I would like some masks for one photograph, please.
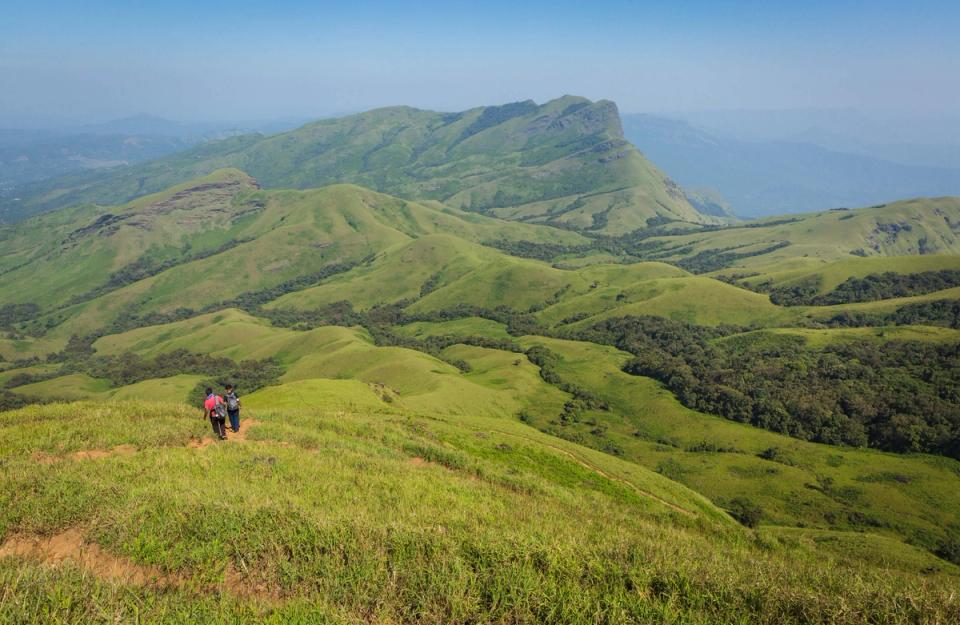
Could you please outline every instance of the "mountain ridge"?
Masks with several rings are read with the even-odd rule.
[[[624,139],[617,106],[608,100],[595,102],[569,95],[538,106],[529,101],[491,107],[480,107],[457,113],[441,113],[402,106],[382,108],[345,117],[312,122],[292,131],[271,136],[245,135],[208,143],[164,159],[102,173],[60,178],[26,188],[17,202],[8,199],[2,206],[8,215],[22,215],[77,203],[118,204],[225,167],[238,167],[269,188],[311,188],[338,182],[350,182],[411,200],[437,200],[455,207],[512,219],[608,233],[620,233],[644,227],[650,217],[713,224],[717,218],[699,213],[688,202],[681,189]]]

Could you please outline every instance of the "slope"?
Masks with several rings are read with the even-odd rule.
[[[648,219],[656,217],[712,224],[716,219],[699,214],[687,201],[682,191],[623,138],[618,112],[614,103],[567,96],[539,105],[530,101],[473,109],[459,113],[441,113],[402,107],[381,109],[346,117],[315,122],[293,131],[269,137],[244,136],[206,144],[165,159],[93,175],[47,181],[20,194],[19,211],[39,211],[81,203],[115,204],[192,179],[224,167],[238,167],[269,188],[308,188],[346,181],[410,199],[439,200],[457,208],[492,213],[513,219],[558,223],[608,233],[619,233],[645,227]]]
[[[737,226],[643,239],[648,258],[677,262],[698,273],[724,269],[726,274],[753,274],[815,269],[824,263],[860,256],[904,256],[960,253],[960,197],[922,198],[854,210],[836,210],[760,220]]]
[[[75,404],[0,413],[0,445],[5,461],[0,471],[0,584],[17,599],[0,602],[0,619],[12,622],[245,622],[416,623],[483,622],[539,623],[680,621],[697,624],[724,622],[802,622],[847,623],[930,620],[949,622],[957,613],[954,569],[920,573],[933,563],[921,553],[897,545],[886,562],[858,563],[839,536],[825,550],[804,534],[784,537],[746,532],[693,492],[637,466],[502,420],[291,410],[257,412],[245,435],[215,446],[201,443],[205,425],[186,407],[138,403],[101,405]],[[129,427],[147,420],[152,428]]]
[[[118,356],[128,352],[150,357],[180,349],[238,360],[276,358],[286,370],[280,381],[287,383],[311,380],[351,380],[364,382],[377,390],[379,398],[397,406],[440,414],[480,414],[512,417],[522,411],[544,414],[559,411],[570,396],[540,380],[537,368],[514,354],[463,346],[447,354],[448,360],[462,360],[472,364],[470,372],[463,373],[450,364],[418,351],[396,347],[377,347],[362,328],[322,327],[305,332],[274,327],[263,321],[237,310],[227,310],[172,323],[142,328],[100,338],[93,345],[98,354]],[[70,399],[113,396],[117,391],[108,392],[102,383],[83,376],[79,378],[55,378],[42,383],[13,388],[15,392],[35,397]],[[304,405],[327,405],[331,395],[307,393]],[[78,386],[95,392],[62,393]],[[171,398],[183,402],[186,393]]]
[[[59,211],[11,227],[0,245],[7,269],[0,276],[0,290],[11,304],[35,304],[39,311],[27,311],[33,332],[55,327],[54,336],[89,333],[114,323],[120,317],[165,314],[180,308],[202,309],[247,293],[278,289],[269,299],[375,257],[377,252],[431,233],[446,233],[469,240],[505,239],[576,245],[585,239],[573,233],[540,226],[513,223],[451,209],[412,203],[347,184],[307,191],[257,192],[253,180],[236,170],[224,170],[207,177],[106,212],[93,208]]]

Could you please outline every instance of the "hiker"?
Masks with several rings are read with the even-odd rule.
[[[228,384],[225,388],[224,400],[226,404],[231,429],[234,433],[238,433],[240,428],[240,410],[241,404],[235,388],[232,384]]]
[[[225,420],[227,416],[227,408],[222,396],[216,395],[211,387],[206,387],[206,393],[207,397],[204,403],[205,414],[210,419],[214,432],[220,440],[226,440]]]

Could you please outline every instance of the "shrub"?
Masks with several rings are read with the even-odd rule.
[[[727,509],[733,518],[748,528],[754,528],[758,527],[763,514],[762,509],[759,505],[744,498],[735,498],[729,502]]]

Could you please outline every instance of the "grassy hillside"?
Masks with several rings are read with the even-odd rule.
[[[137,270],[146,274],[150,268],[202,257],[237,239],[245,238],[258,209],[256,204],[242,202],[258,186],[250,177],[236,170],[222,170],[205,177],[138,200],[116,209],[104,210],[91,207],[48,214],[17,226],[5,227],[0,238],[0,288],[12,295],[10,302],[33,302],[41,305],[62,304],[74,297],[81,297],[105,285],[113,275],[127,271],[134,279]],[[115,281],[121,287],[124,281],[118,277]]]
[[[682,191],[623,138],[618,112],[614,103],[567,96],[538,106],[531,101],[473,109],[459,113],[441,113],[404,107],[385,108],[347,117],[318,121],[287,133],[267,137],[249,136],[208,143],[164,159],[102,173],[46,181],[21,193],[18,211],[39,211],[83,203],[116,204],[228,167],[238,167],[269,188],[306,188],[349,182],[410,199],[437,200],[457,208],[492,213],[511,219],[551,222],[608,233],[620,233],[644,227],[652,216],[707,224],[717,220],[699,213],[688,203]]]
[[[0,473],[0,580],[9,592],[0,603],[0,617],[7,622],[87,623],[142,622],[470,622],[555,623],[586,622],[792,623],[947,622],[957,617],[954,569],[923,573],[933,563],[921,553],[897,545],[874,563],[862,563],[857,552],[875,552],[882,539],[864,536],[856,541],[832,534],[747,532],[690,490],[636,465],[544,435],[519,423],[478,418],[427,418],[401,413],[380,414],[282,410],[250,412],[244,434],[220,444],[206,444],[206,426],[196,412],[182,407],[130,403],[57,405],[0,414],[0,447],[6,460]]]
[[[491,190],[541,191],[517,172],[549,178],[606,151],[566,153],[555,141],[607,135],[610,105],[567,99],[537,108],[482,109],[443,119],[413,109],[392,109],[320,124],[269,140],[235,141],[237,162],[208,154],[217,165],[237,165],[115,207],[77,205],[0,230],[0,406],[37,405],[0,415],[0,584],[27,601],[0,599],[0,620],[123,621],[135,609],[153,621],[399,622],[952,622],[959,613],[953,594],[960,554],[959,288],[956,284],[960,201],[948,197],[718,227],[659,219],[637,231],[639,186],[561,202],[556,196],[506,207],[484,205]],[[248,425],[232,442],[213,446],[200,415],[178,403],[195,402],[205,384],[239,383]],[[343,182],[316,189],[260,189],[266,177],[305,186],[346,164],[366,183],[428,198],[414,202]],[[778,290],[808,286],[802,296],[854,292],[839,304],[777,298]],[[889,272],[894,276],[862,297],[848,281]],[[636,159],[626,154],[601,165],[621,168]],[[606,180],[587,163],[583,174],[599,184]],[[328,145],[331,152],[308,153],[306,145]],[[238,528],[237,533],[210,531],[218,523]]]
[[[449,363],[410,349],[375,346],[363,330],[326,326],[305,332],[276,328],[239,311],[226,311],[162,326],[148,327],[102,338],[93,345],[99,353],[110,355],[132,352],[148,357],[178,349],[237,359],[275,357],[286,367],[282,382],[294,382],[333,379],[365,382],[380,399],[401,406],[432,413],[479,414],[511,417],[524,410],[545,414],[559,411],[569,396],[541,381],[536,368],[525,359],[509,353],[462,346],[452,348],[446,355],[449,361],[464,360],[471,363],[473,370],[464,374]],[[58,395],[58,378],[41,383],[40,387],[16,387],[15,392],[54,398],[75,399],[84,395]],[[186,400],[186,393],[173,399]]]
[[[98,354],[117,357],[129,352],[150,358],[179,349],[232,359],[276,357],[284,369],[278,386],[251,395],[256,408],[405,410],[434,415],[491,415],[512,423],[519,418],[545,431],[624,458],[686,484],[724,507],[739,498],[758,506],[765,522],[778,525],[873,531],[932,548],[950,539],[950,528],[960,523],[956,461],[935,457],[894,455],[808,443],[685,408],[656,381],[621,371],[630,354],[602,345],[532,336],[522,339],[521,346],[543,345],[559,356],[555,373],[566,386],[546,383],[549,377],[523,354],[454,343],[435,356],[401,347],[375,346],[365,330],[329,326],[299,331],[275,327],[242,311],[228,310],[165,325],[147,327],[104,337],[93,343]],[[58,375],[47,369],[52,378],[10,389],[27,397],[53,399],[147,397],[181,402],[201,379],[197,375],[157,379],[119,387],[85,374]],[[920,326],[913,328],[821,330],[779,329],[764,332],[802,336],[813,349],[839,341],[915,340],[958,343],[958,331]],[[398,330],[407,336],[479,336],[506,339],[503,326],[490,320],[470,318],[440,323],[416,322]],[[606,409],[580,405],[576,388],[586,389],[606,405]],[[452,361],[466,363],[465,371],[451,365]],[[770,459],[762,456],[772,449],[779,450]]]
[[[895,255],[893,256],[875,256],[863,257],[851,256],[832,262],[821,262],[812,267],[780,271],[769,271],[742,279],[742,283],[753,285],[764,283],[773,288],[790,286],[816,280],[820,293],[827,293],[849,278],[861,278],[869,275],[889,272],[908,274],[960,268],[960,255]]]
[[[675,479],[709,496],[716,504],[727,506],[736,498],[745,498],[761,506],[764,522],[792,526],[868,530],[902,538],[915,543],[942,540],[960,520],[960,500],[956,495],[960,481],[960,462],[931,456],[907,456],[810,443],[699,413],[683,406],[655,380],[626,374],[620,368],[630,355],[616,349],[583,342],[524,337],[524,345],[544,345],[559,356],[555,371],[566,381],[589,389],[609,404],[610,411],[583,410],[573,419],[531,420],[535,425],[559,436],[611,452]]]
[[[851,255],[876,256],[903,256],[960,253],[960,198],[945,197],[910,200],[875,207],[852,210],[828,211],[755,221],[743,226],[727,228],[714,232],[650,239],[661,246],[656,253],[663,260],[700,258],[706,261],[719,254],[744,255],[716,268],[730,274],[755,272],[765,274],[819,268],[825,262],[851,259]],[[700,262],[708,272],[714,269],[710,263]],[[754,255],[749,255],[766,249],[771,251]]]
[[[754,324],[771,325],[786,323],[799,317],[799,313],[772,304],[766,295],[753,292],[706,277],[688,275],[684,277],[672,277],[599,287],[579,297],[572,297],[549,307],[539,314],[540,319],[552,325],[572,321],[579,327],[586,326],[605,318],[629,315],[655,315],[702,325],[733,324],[747,326]]]
[[[0,275],[0,289],[10,294],[8,302],[37,304],[42,314],[28,315],[36,327],[56,327],[53,336],[88,333],[112,322],[120,316],[168,312],[183,307],[197,310],[231,300],[244,293],[280,288],[279,294],[294,287],[282,285],[306,276],[318,276],[298,286],[309,286],[333,266],[353,265],[381,251],[429,234],[443,233],[470,241],[497,239],[536,241],[545,244],[581,244],[582,236],[546,227],[506,222],[446,208],[427,207],[345,184],[303,192],[253,192],[250,178],[233,170],[226,170],[94,218],[94,208],[75,216],[56,212],[11,228],[12,236],[0,241],[0,247],[11,260],[9,269]]]

